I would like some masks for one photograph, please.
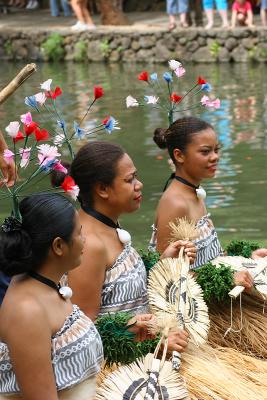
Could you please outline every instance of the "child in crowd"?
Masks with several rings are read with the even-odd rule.
[[[189,27],[186,19],[186,15],[188,11],[188,0],[167,0],[167,12],[169,16],[169,30],[172,30],[176,28],[176,21],[175,17],[178,13],[180,16],[180,23],[181,27],[185,28]]]
[[[212,28],[214,23],[213,6],[214,1],[212,0],[203,0],[203,6],[207,19],[207,24],[204,29],[208,29]],[[222,21],[222,27],[226,28],[230,24],[228,23],[227,8],[227,0],[215,0],[217,9],[221,17]]]
[[[251,27],[253,26],[253,14],[252,7],[250,2],[245,0],[235,0],[232,7],[232,21],[231,23],[233,28],[237,25]]]
[[[72,31],[81,31],[92,30],[96,29],[95,25],[94,24],[89,11],[87,7],[87,3],[86,0],[71,0],[71,6],[74,12],[77,19],[77,21],[71,28]]]

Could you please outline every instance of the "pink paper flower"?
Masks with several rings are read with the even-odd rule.
[[[46,96],[44,92],[40,92],[34,95],[34,96],[37,102],[38,103],[42,106],[45,102],[46,100]]]
[[[7,149],[5,149],[3,154],[4,160],[5,160],[7,164],[11,164],[12,163],[14,158],[14,154],[11,150]]]
[[[37,148],[39,150],[38,155],[39,165],[46,163],[50,161],[55,159],[60,156],[60,154],[56,146],[51,146],[47,144],[41,144],[43,145],[38,145]]]
[[[10,137],[15,138],[17,135],[19,131],[20,125],[21,124],[17,121],[13,121],[11,122],[10,122],[8,126],[5,129],[9,136],[12,136]]]
[[[181,67],[176,68],[174,72],[178,78],[183,76],[185,74],[186,70],[181,66]]]
[[[214,100],[212,100],[207,96],[206,95],[201,98],[201,103],[202,105],[207,107],[209,108],[213,108],[217,109],[220,108],[220,100],[218,98]]]
[[[28,166],[30,157],[31,149],[31,147],[27,148],[20,148],[19,151],[21,158],[20,167],[22,168],[26,168]]]
[[[27,113],[20,116],[21,122],[27,126],[32,123],[32,116],[30,112],[27,112]]]
[[[52,169],[59,171],[65,174],[69,173],[68,172],[66,168],[62,165],[60,161],[58,161],[53,165]]]

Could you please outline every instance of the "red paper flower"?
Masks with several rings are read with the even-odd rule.
[[[172,93],[170,97],[171,101],[175,103],[179,103],[182,99],[182,96],[177,95],[176,93]]]
[[[98,86],[95,86],[94,89],[94,100],[95,100],[103,96],[104,95],[104,91],[102,87]]]
[[[102,121],[103,125],[106,125],[110,118],[110,116],[109,116]]]
[[[30,124],[26,125],[24,125],[24,131],[26,135],[27,136],[28,136],[33,133],[36,129],[37,127],[38,129],[38,125],[37,123],[32,121]]]
[[[75,186],[76,186],[75,182],[71,176],[67,175],[64,180],[62,184],[61,185],[61,186],[65,192],[72,191]]]
[[[20,131],[18,131],[17,135],[13,138],[13,142],[15,143],[21,140],[24,140],[24,137],[22,132]]]
[[[37,142],[47,140],[49,138],[49,134],[47,130],[43,129],[40,130],[38,127],[35,130],[35,134],[36,140]]]
[[[201,77],[198,77],[198,84],[200,85],[205,84],[208,82],[206,80]]]
[[[53,92],[51,89],[49,92],[46,92],[46,97],[49,98],[55,99],[62,94],[62,91],[60,87],[58,85]]]
[[[144,81],[148,82],[149,76],[147,71],[145,71],[141,72],[138,76],[138,79]]]

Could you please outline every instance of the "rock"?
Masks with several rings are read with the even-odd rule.
[[[255,49],[254,55],[255,59],[261,62],[267,62],[267,43],[259,43],[257,47]]]
[[[199,45],[197,41],[192,41],[194,42],[187,42],[186,46],[186,50],[193,53],[194,52],[199,48]]]
[[[205,46],[206,44],[206,39],[205,38],[200,36],[201,37],[198,37],[197,41],[200,47],[201,46]]]
[[[236,47],[238,43],[236,39],[232,37],[231,37],[227,39],[225,43],[225,46],[227,50],[231,51]]]
[[[243,39],[241,43],[244,48],[246,49],[250,49],[254,47],[254,42],[253,38],[246,38],[244,39]]]
[[[200,47],[202,48],[198,48],[192,55],[192,60],[195,62],[197,62],[202,63],[200,62],[207,63],[214,62],[214,57],[212,57],[210,50],[208,47]]]
[[[136,58],[136,54],[132,49],[128,49],[124,51],[123,50],[121,55],[122,57],[122,61],[125,62],[134,62]]]
[[[155,50],[155,57],[158,62],[164,62],[170,59],[171,57],[171,53],[161,40],[156,43]]]
[[[218,61],[223,62],[229,62],[231,58],[229,51],[224,47],[223,47],[219,49],[217,57]]]
[[[122,37],[121,40],[121,45],[123,50],[128,49],[131,47],[131,39],[128,37]]]
[[[154,37],[152,36],[141,36],[139,41],[140,45],[140,47],[146,49],[146,48],[150,48],[154,46],[156,41]]]
[[[240,45],[234,49],[231,53],[231,57],[233,61],[238,62],[247,62],[249,59],[249,54],[247,50],[243,47]]]
[[[18,60],[27,59],[28,57],[28,51],[26,47],[19,47],[21,48],[17,48],[15,54],[15,58]]]
[[[230,36],[230,34],[228,30],[222,30],[218,31],[216,36],[217,38],[226,39]]]
[[[154,58],[154,49],[140,49],[136,54],[136,59],[138,62],[145,61],[151,61],[152,58]]]
[[[113,62],[118,62],[120,60],[121,56],[120,52],[117,50],[113,50],[110,54],[109,59],[108,57],[108,61]]]
[[[181,37],[179,38],[179,42],[181,45],[185,45],[187,42],[187,38],[185,37]]]
[[[88,42],[88,46],[87,55],[89,61],[97,61],[95,62],[103,61],[107,55],[106,55],[104,50],[103,43],[98,42],[100,41],[95,40],[93,41]],[[101,43],[102,44],[102,48],[101,45]]]
[[[135,51],[139,50],[141,46],[140,47],[140,42],[136,40],[133,40],[131,46],[131,48]]]

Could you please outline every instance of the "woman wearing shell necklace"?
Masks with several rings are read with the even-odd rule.
[[[79,187],[81,207],[79,213],[86,241],[81,265],[77,270],[69,273],[68,282],[74,293],[74,302],[89,316],[94,320],[99,316],[129,311],[134,314],[139,314],[147,313],[148,308],[145,266],[139,254],[131,247],[130,236],[126,231],[118,229],[118,221],[120,216],[125,213],[131,213],[139,209],[142,198],[142,184],[137,178],[137,171],[130,157],[120,146],[106,142],[95,141],[84,145],[78,152],[70,168],[70,173]],[[188,336],[186,332],[180,330],[171,334],[169,342],[169,350],[182,351],[187,344]],[[187,253],[192,262],[195,256],[195,249],[190,242],[176,242],[163,253],[162,257],[177,255],[181,245],[185,244]]]

